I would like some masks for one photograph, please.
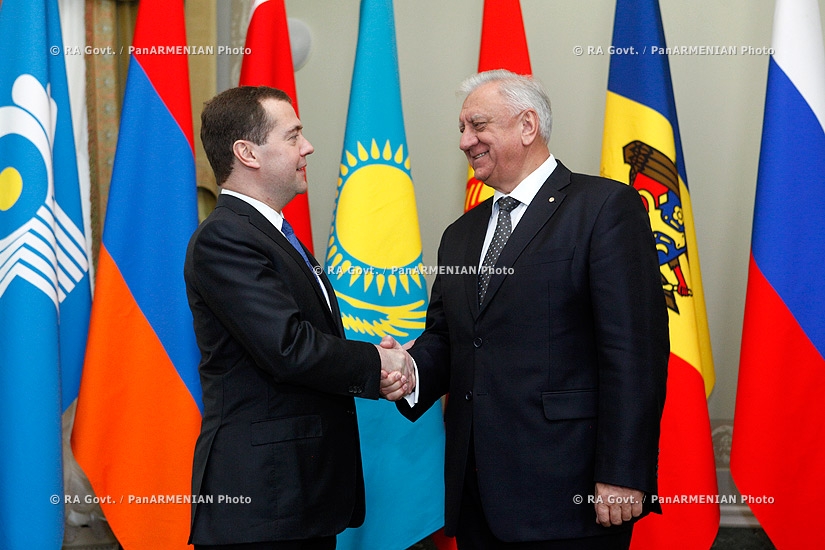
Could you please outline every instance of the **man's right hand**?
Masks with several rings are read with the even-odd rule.
[[[412,360],[409,355],[395,339],[389,336],[385,336],[377,347],[381,361],[381,395],[391,401],[395,401],[407,395],[414,389],[416,384]]]

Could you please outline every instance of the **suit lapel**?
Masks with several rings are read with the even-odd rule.
[[[331,310],[331,319],[338,330],[340,337],[345,337],[345,330],[343,326],[341,314],[334,289],[324,270],[322,269],[313,256],[308,254],[308,256],[319,274],[319,277],[327,292],[329,297],[329,303]]]
[[[343,331],[334,292],[324,274],[319,275],[330,297],[330,304],[335,312],[334,316],[327,305],[327,301],[319,285],[316,277],[297,250],[276,227],[251,205],[236,197],[225,195],[219,195],[217,206],[230,206],[232,210],[247,216],[250,224],[265,234],[278,246],[290,256],[304,275],[311,283],[319,300],[324,304],[324,308],[327,312],[332,325]],[[313,265],[320,273],[319,264],[308,250],[304,250]]]
[[[559,162],[554,170],[542,186],[527,208],[503,249],[496,264],[497,271],[492,274],[483,305],[479,310],[479,315],[489,305],[507,275],[500,270],[512,267],[527,246],[545,225],[562,203],[566,195],[562,189],[570,183],[570,171]]]
[[[493,201],[489,198],[472,209],[468,214],[475,217],[471,221],[471,228],[467,235],[465,250],[464,265],[476,267],[480,264],[480,257],[492,209]],[[474,319],[479,315],[478,292],[478,276],[474,270],[468,270],[468,274],[464,275],[465,281],[465,291],[469,307]]]

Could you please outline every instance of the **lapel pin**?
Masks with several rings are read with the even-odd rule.
[[[555,201],[555,197],[552,197],[552,196],[547,200],[551,203]]]

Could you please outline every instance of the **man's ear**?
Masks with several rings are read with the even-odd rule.
[[[533,109],[528,109],[523,113],[521,122],[522,138],[523,145],[529,145],[533,143],[538,135],[539,127],[537,114]]]
[[[254,143],[244,140],[238,140],[233,143],[233,153],[234,155],[242,165],[252,168],[260,168],[260,164],[255,147]]]

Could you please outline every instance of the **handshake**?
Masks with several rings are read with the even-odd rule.
[[[409,394],[415,389],[416,385],[414,364],[412,359],[405,349],[391,336],[385,336],[377,347],[381,362],[381,375],[380,390],[381,396],[390,401],[396,401]]]

